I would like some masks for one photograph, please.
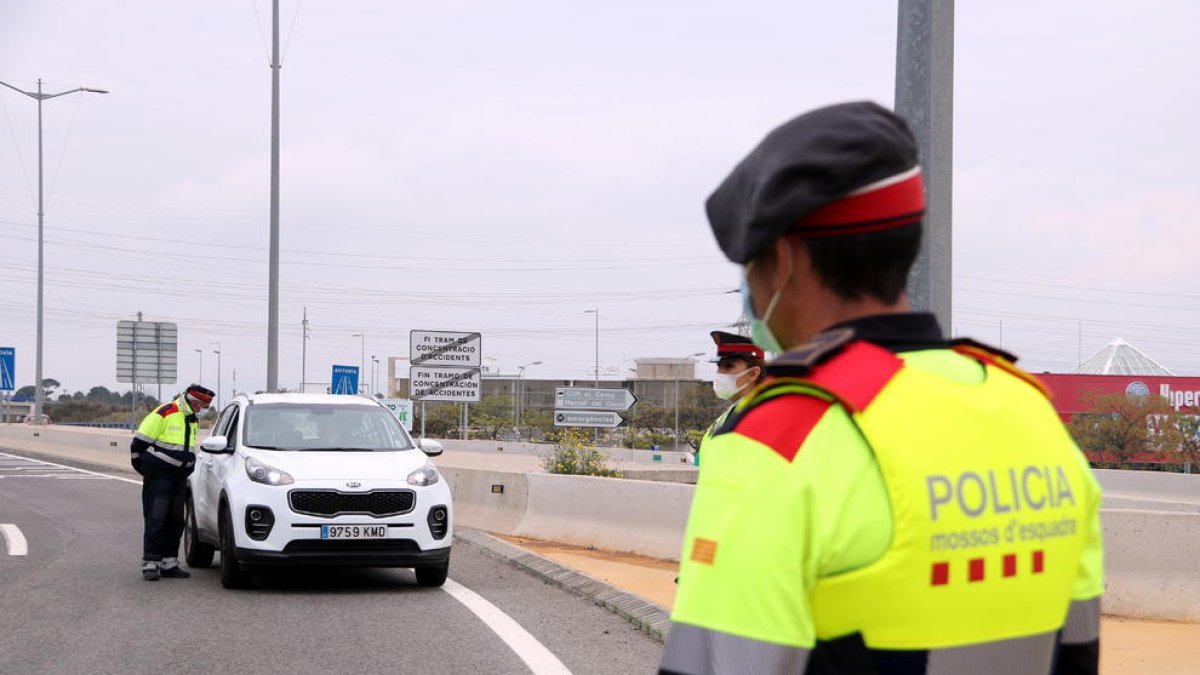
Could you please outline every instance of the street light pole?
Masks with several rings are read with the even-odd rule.
[[[371,387],[370,395],[373,397],[378,393],[377,382],[378,359],[377,359],[376,355],[372,355],[371,358],[372,364]]]
[[[279,221],[280,163],[279,156],[280,134],[280,88],[279,13],[278,0],[272,0],[272,60],[270,66],[272,74],[272,98],[271,121],[269,229],[269,261],[267,375],[267,391],[272,392],[278,391],[279,283],[280,231]]]
[[[519,436],[519,428],[521,423],[523,410],[523,374],[526,368],[537,365],[541,365],[543,361],[536,361],[518,367],[518,375],[516,387],[516,399],[514,402],[515,424]]]
[[[194,352],[198,353],[199,357],[199,371],[198,378],[196,382],[198,384],[203,384],[203,349],[194,349]]]
[[[680,433],[679,412],[679,369],[677,366],[674,370],[675,377],[674,380],[674,408],[675,418],[674,447],[675,451],[679,451],[679,437]],[[684,358],[689,362],[693,357],[703,356],[706,352],[700,352],[691,354]],[[678,366],[684,365],[681,362]]]
[[[352,334],[352,337],[360,337],[360,368],[359,372],[360,392],[361,394],[361,389],[366,388],[361,384],[365,379],[365,375],[364,371],[365,367],[365,333]]]
[[[35,398],[33,416],[34,424],[43,424],[42,410],[44,401],[43,381],[43,335],[44,291],[44,208],[43,133],[42,101],[78,92],[108,94],[107,90],[83,87],[51,94],[42,93],[42,81],[39,77],[37,92],[29,92],[2,81],[1,85],[37,100],[38,138],[38,246],[37,279],[36,336]]]
[[[217,349],[213,351],[218,357],[218,380],[216,392],[215,402],[214,406],[216,410],[220,411],[220,400],[221,392],[222,358],[221,343],[216,341]]]
[[[593,309],[587,310],[584,313],[595,315],[595,337],[594,341],[595,347],[594,376],[594,388],[598,388],[598,379],[599,369],[598,365],[599,359],[599,311],[598,307]]]

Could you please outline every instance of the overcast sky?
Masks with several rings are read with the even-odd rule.
[[[282,226],[280,386],[296,387],[301,379],[301,316],[309,313],[308,381],[328,382],[331,363],[359,364],[362,332],[367,357],[407,356],[411,329],[481,331],[487,366],[506,372],[540,359],[526,376],[591,379],[595,306],[600,308],[599,361],[605,377],[627,376],[634,359],[713,351],[707,332],[738,320],[737,269],[720,255],[703,216],[703,199],[770,128],[809,108],[854,98],[893,102],[896,10],[889,2],[368,2],[364,0],[282,0]],[[1119,335],[1179,374],[1200,375],[1200,301],[1194,262],[1200,210],[1200,57],[1200,2],[960,2],[955,11],[954,331],[1014,350],[1030,370],[1066,371]],[[215,386],[217,342],[223,350],[223,390],[265,386],[270,115],[270,1],[0,0],[0,80],[31,90],[40,76],[49,92],[84,86],[110,89],[110,95],[76,94],[45,102],[46,262],[45,374],[73,390],[115,385],[115,325],[142,310],[147,320],[179,322],[181,380],[203,378]],[[0,111],[0,345],[17,348],[18,386],[34,378],[37,154],[35,101],[3,89]]]

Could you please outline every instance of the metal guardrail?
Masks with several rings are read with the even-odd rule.
[[[86,427],[112,429],[133,429],[134,425],[128,422],[116,423],[84,423],[54,423],[54,426],[63,427]]]

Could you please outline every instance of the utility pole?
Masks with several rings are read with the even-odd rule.
[[[307,317],[307,307],[304,307],[302,326],[302,376],[301,380],[300,393],[306,393],[306,359],[307,343],[310,338],[309,327],[309,323]]]
[[[280,72],[279,47],[279,0],[273,0],[272,31],[272,88],[270,198],[269,291],[267,367],[267,392],[278,391],[279,289],[279,247],[280,243],[279,220],[279,122]]]
[[[944,329],[952,326],[952,195],[954,0],[899,0],[895,92],[895,111],[908,123],[916,138],[924,177],[927,204],[920,250],[909,280],[908,291],[915,310],[933,312]]]
[[[214,352],[218,357],[218,380],[214,408],[220,412],[222,366],[222,356],[221,341],[216,342],[217,348]]]

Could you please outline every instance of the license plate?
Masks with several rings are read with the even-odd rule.
[[[387,537],[387,525],[321,525],[321,539],[383,539]]]

